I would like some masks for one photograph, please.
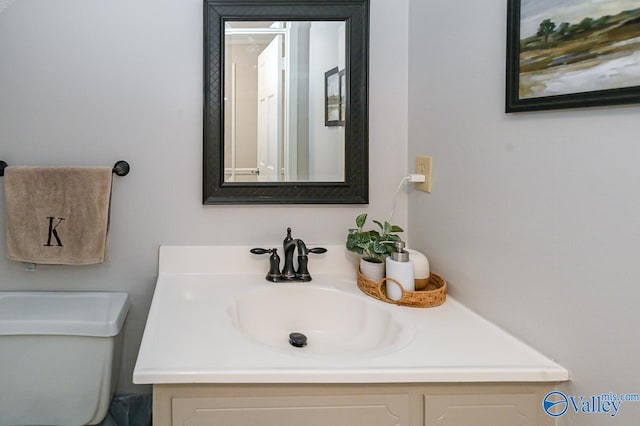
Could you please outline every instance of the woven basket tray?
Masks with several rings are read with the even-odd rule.
[[[364,277],[358,268],[357,280],[358,288],[370,296],[388,303],[404,306],[417,307],[433,307],[438,306],[444,303],[446,299],[446,292],[447,284],[445,280],[437,274],[431,273],[429,279],[419,279],[415,280],[416,291],[406,291],[399,282],[391,278],[385,278],[377,282]],[[402,290],[402,295],[400,299],[395,301],[386,296],[386,281],[391,281],[397,284]]]

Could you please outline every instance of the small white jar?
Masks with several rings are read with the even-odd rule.
[[[413,263],[414,267],[414,277],[416,280],[421,279],[428,279],[430,276],[430,269],[429,262],[426,256],[422,253],[412,249],[404,249],[409,252],[410,259]]]

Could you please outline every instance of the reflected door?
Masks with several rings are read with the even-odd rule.
[[[282,89],[283,85],[282,69],[281,65],[282,59],[282,35],[276,35],[269,45],[265,48],[258,58],[258,157],[259,181],[281,181],[281,154],[283,123]]]

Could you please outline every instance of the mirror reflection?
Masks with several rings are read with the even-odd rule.
[[[345,21],[225,21],[224,52],[224,182],[345,182],[345,128],[348,106],[347,96],[349,92],[346,65]]]

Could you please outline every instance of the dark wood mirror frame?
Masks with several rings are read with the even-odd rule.
[[[204,0],[204,124],[203,147],[203,204],[368,204],[368,72],[369,50],[369,0],[291,0],[277,1],[270,0],[226,1]],[[345,182],[261,182],[245,183],[224,181],[224,35],[225,21],[238,21],[264,21],[269,20],[292,21],[346,21],[346,60],[347,104],[345,130]]]

